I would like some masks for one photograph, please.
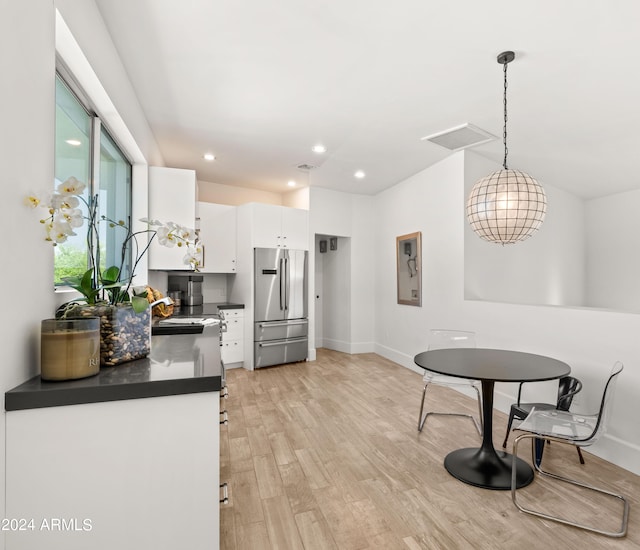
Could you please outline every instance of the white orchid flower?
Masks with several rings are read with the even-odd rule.
[[[64,195],[81,195],[86,187],[86,185],[78,180],[72,176],[66,180],[62,183],[58,185],[57,191]]]
[[[165,227],[160,227],[157,231],[157,236],[159,244],[166,247],[171,248],[176,245],[176,240],[175,236],[169,228]]]
[[[75,234],[71,225],[64,217],[61,218],[58,216],[54,218],[54,219],[51,225],[52,227],[52,232],[55,234],[63,234],[68,236],[75,235]]]
[[[55,193],[51,196],[50,203],[50,208],[55,210],[64,209],[70,209],[75,208],[79,205],[79,201],[77,197],[73,196]]]
[[[195,230],[184,226],[180,226],[178,230],[179,232],[179,236],[186,241],[195,241],[196,239],[196,235]]]
[[[53,220],[53,222],[46,224],[47,240],[51,241],[54,246],[59,243],[63,243],[67,240],[68,236],[72,236],[76,235],[73,231],[70,225],[65,221]]]
[[[184,256],[183,261],[186,264],[191,266],[195,270],[201,266],[202,258],[202,247],[198,245],[187,245],[187,254]]]
[[[25,196],[24,203],[25,205],[31,207],[31,208],[35,208],[39,206],[41,202],[41,200],[37,195],[33,194],[26,197]]]
[[[80,227],[84,224],[84,220],[81,209],[73,208],[75,209],[60,209],[60,215],[72,228],[76,228]]]

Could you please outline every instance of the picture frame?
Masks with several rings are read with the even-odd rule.
[[[421,231],[408,234],[396,237],[396,257],[397,279],[397,303],[403,305],[417,306],[421,308],[422,288],[422,256]]]

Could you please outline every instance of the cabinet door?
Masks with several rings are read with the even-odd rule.
[[[35,518],[34,531],[7,532],[6,547],[15,550],[47,549],[52,550],[116,549],[123,550],[187,548],[191,550],[208,550],[219,547],[219,432],[218,427],[220,392],[203,393],[13,411],[6,414],[6,518]],[[72,523],[71,529],[54,529],[50,522],[42,528],[44,519],[61,518]]]
[[[201,269],[202,273],[236,273],[236,207],[204,202],[198,202],[198,209],[200,232],[200,237],[204,252],[204,263]]]
[[[242,362],[244,359],[243,341],[235,340],[223,343],[221,350],[222,354],[222,361],[226,364],[224,365]]]
[[[282,207],[282,246],[291,249],[308,250],[309,244],[308,217],[308,211],[294,208]]]
[[[244,318],[227,318],[225,322],[227,326],[227,331],[223,333],[223,341],[234,340],[242,340],[244,336]]]
[[[156,167],[149,167],[149,196],[148,217],[163,222],[171,221],[191,228],[195,227],[197,182],[195,171],[190,170]],[[189,266],[183,262],[185,254],[183,247],[168,248],[158,244],[157,239],[154,239],[149,249],[148,268],[162,270],[190,270]]]
[[[257,248],[276,248],[281,247],[282,223],[281,206],[256,203],[252,205],[253,207],[253,246]]]

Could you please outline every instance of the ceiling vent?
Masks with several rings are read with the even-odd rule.
[[[483,130],[468,123],[434,134],[421,138],[421,140],[428,141],[453,151],[457,151],[466,148],[475,146],[497,139],[497,137]]]
[[[297,164],[297,169],[305,171],[309,171],[315,168],[316,168],[316,166],[309,164],[303,163],[298,165]]]

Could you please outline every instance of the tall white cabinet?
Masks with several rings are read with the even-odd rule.
[[[190,228],[195,228],[196,214],[197,186],[196,174],[194,170],[168,168],[162,167],[149,167],[149,192],[148,217],[163,222],[171,221]],[[190,270],[189,266],[184,263],[185,250],[181,247],[169,248],[159,245],[156,237],[150,245],[148,260],[148,268],[154,270]]]

